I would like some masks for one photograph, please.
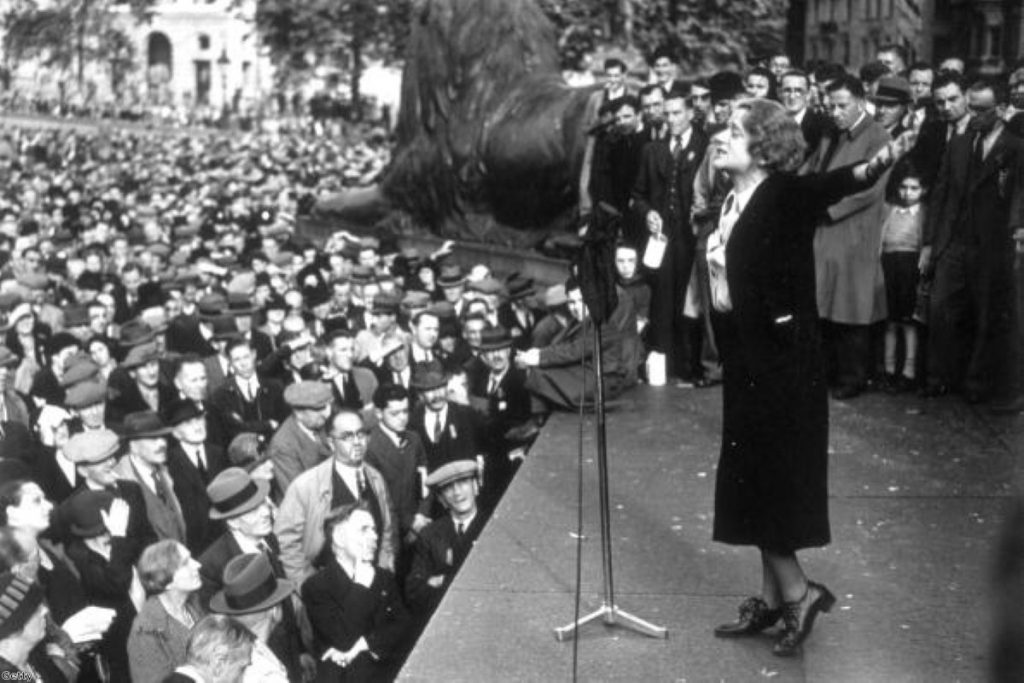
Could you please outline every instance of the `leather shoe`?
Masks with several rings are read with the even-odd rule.
[[[773,654],[782,657],[794,656],[799,650],[800,646],[810,633],[817,615],[822,612],[828,613],[837,601],[835,597],[825,586],[809,580],[804,598],[796,602],[785,602],[782,608],[783,630],[782,636],[773,648]]]
[[[722,638],[738,637],[757,634],[776,624],[782,615],[782,608],[769,608],[766,602],[761,597],[749,597],[739,607],[739,615],[736,621],[717,626],[714,630],[714,636]]]

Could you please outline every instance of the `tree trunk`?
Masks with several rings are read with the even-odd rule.
[[[621,38],[625,47],[631,51],[634,46],[634,38],[633,34],[634,28],[634,15],[633,0],[618,0],[619,4],[618,12],[621,20],[622,34]]]

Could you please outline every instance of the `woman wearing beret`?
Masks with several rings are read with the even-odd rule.
[[[793,656],[809,633],[818,614],[830,610],[836,599],[826,587],[806,578],[795,552],[831,542],[827,500],[828,408],[815,298],[815,267],[812,244],[818,217],[836,200],[870,186],[913,142],[913,134],[902,137],[867,162],[817,175],[796,176],[791,172],[802,163],[805,145],[800,128],[778,103],[752,99],[738,105],[729,123],[729,142],[714,152],[713,165],[731,175],[734,189],[724,201],[718,228],[709,239],[707,252],[716,325],[723,364],[723,435],[716,484],[714,540],[731,545],[754,545],[760,550],[763,578],[761,594],[742,603],[738,620],[714,629],[717,637],[753,636],[781,622],[781,634],[772,651],[779,656]]]
[[[12,572],[0,573],[0,677],[5,681],[43,681],[47,683],[62,682],[68,679],[53,663],[41,645],[47,634],[47,617],[49,612],[43,598],[43,592],[37,583],[28,581]]]

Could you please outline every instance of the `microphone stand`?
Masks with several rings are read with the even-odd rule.
[[[592,320],[594,329],[595,387],[595,405],[598,471],[599,475],[599,497],[603,585],[603,601],[598,609],[574,622],[554,629],[556,640],[563,642],[576,637],[578,630],[587,623],[601,619],[607,627],[622,627],[650,637],[667,639],[668,633],[665,628],[652,624],[619,608],[615,602],[610,524],[610,505],[606,437],[601,325]]]

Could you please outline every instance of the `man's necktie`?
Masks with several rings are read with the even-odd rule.
[[[681,136],[676,135],[672,137],[670,145],[670,150],[674,158],[677,158],[682,149],[682,143]]]
[[[163,504],[168,508],[173,510],[175,506],[172,501],[172,494],[165,478],[165,472],[163,468],[158,468],[153,471],[153,476],[156,494]]]
[[[357,495],[362,500],[365,496],[366,484],[365,478],[365,474],[361,468],[356,470]]]
[[[436,414],[434,420],[434,425],[433,430],[432,439],[434,443],[438,443],[440,441],[442,430],[441,418],[440,414]]]
[[[456,529],[457,535],[460,539],[463,535],[465,530],[465,526],[463,522],[458,522],[456,526]]]
[[[489,396],[495,394],[497,390],[499,384],[497,376],[491,375],[489,381],[488,392],[487,392]]]
[[[207,473],[204,451],[204,449],[201,445],[196,447],[194,451],[197,469],[204,480],[205,480]]]

